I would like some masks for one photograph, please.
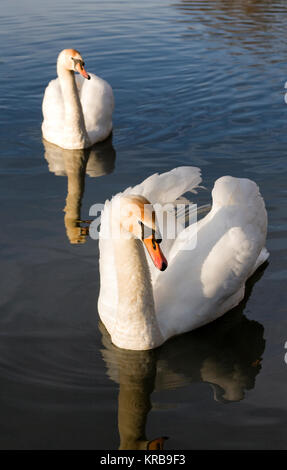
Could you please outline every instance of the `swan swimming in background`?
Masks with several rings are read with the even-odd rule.
[[[175,240],[160,239],[158,222],[150,205],[172,203],[176,204],[178,198],[188,191],[194,190],[201,182],[200,169],[193,167],[179,167],[161,175],[154,174],[135,187],[127,189],[106,202],[101,219],[100,242],[100,274],[101,282],[98,308],[100,317],[111,336],[112,343],[121,348],[135,350],[145,350],[158,347],[171,337],[197,328],[214,320],[235,306],[243,299],[246,281],[269,256],[265,247],[267,220],[265,206],[258,187],[253,181],[226,176],[219,178],[215,183],[212,193],[213,204],[210,212],[195,225],[190,225],[181,232]],[[108,236],[116,227],[120,228],[119,237]],[[194,249],[188,250],[197,236],[197,242]]]
[[[57,62],[57,68],[58,78],[50,81],[45,91],[42,108],[44,120],[42,126],[42,131],[44,139],[65,149],[83,149],[92,146],[94,143],[102,141],[108,137],[112,130],[112,115],[114,107],[114,98],[111,86],[104,80],[93,74],[88,74],[84,67],[84,62],[79,52],[73,49],[65,49],[59,54]],[[79,72],[80,75],[75,76],[75,72]]]

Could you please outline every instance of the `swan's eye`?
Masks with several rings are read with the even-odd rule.
[[[74,64],[74,69],[78,63],[82,69],[83,68],[85,64],[81,59],[77,59],[73,57],[70,58],[73,60]]]
[[[158,230],[154,230],[153,228],[149,227],[141,222],[143,221],[138,221],[141,227],[141,239],[143,240],[148,238],[152,238],[152,240],[153,246],[155,242],[159,244],[162,242],[161,234],[160,234]]]
[[[158,239],[152,238],[152,245],[154,250],[156,250],[158,244],[159,245],[162,241],[162,239]]]
[[[152,228],[149,227],[144,224],[143,223],[143,222],[139,220],[138,223],[140,224],[141,228],[141,239],[143,240],[152,236],[153,234],[153,232]]]

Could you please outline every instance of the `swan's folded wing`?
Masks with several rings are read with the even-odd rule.
[[[64,118],[64,112],[63,99],[59,79],[53,79],[48,85],[45,91],[42,106],[43,116],[44,118],[42,128],[43,134],[45,139],[49,141],[54,141],[53,134],[61,134],[63,128]]]
[[[137,194],[145,197],[153,204],[160,204],[173,203],[182,195],[187,192],[195,190],[201,182],[201,173],[199,167],[183,166],[182,167],[178,167],[168,172],[160,174],[156,173],[152,175],[139,184],[132,188],[128,188],[123,194]]]
[[[90,140],[92,144],[103,140],[108,137],[112,130],[112,116],[114,108],[114,97],[112,88],[107,82],[94,74],[90,74],[90,81],[77,74],[76,81],[78,88],[85,121],[86,129]]]
[[[232,227],[226,234],[222,236],[212,248],[206,257],[202,265],[201,274],[201,278],[203,293],[206,298],[222,298],[223,301],[235,293],[246,281],[252,271],[258,257],[261,251],[264,240],[260,240],[260,234],[251,227],[241,228],[243,227]]]
[[[251,210],[246,212],[244,207],[226,207],[214,214],[208,214],[198,225],[196,245],[194,250],[183,250],[187,246],[174,245],[171,252],[171,261],[167,270],[158,277],[155,287],[155,300],[161,329],[164,328],[164,334],[170,336],[188,331],[203,325],[222,315],[240,302],[244,295],[245,282],[252,273],[259,258],[265,243],[266,233],[266,219],[264,207],[257,206],[253,212],[253,217],[251,217]],[[184,232],[188,244],[193,240],[187,236],[192,227],[188,227]],[[257,221],[261,218],[262,223]]]

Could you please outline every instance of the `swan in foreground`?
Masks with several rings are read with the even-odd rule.
[[[243,299],[246,281],[269,256],[265,247],[267,220],[265,206],[257,185],[252,180],[223,176],[216,181],[212,193],[213,204],[210,212],[198,222],[185,228],[172,241],[160,235],[158,204],[177,203],[177,199],[188,191],[194,191],[201,181],[200,170],[194,167],[179,167],[161,175],[154,174],[135,187],[127,189],[106,202],[102,214],[99,246],[100,250],[100,274],[101,282],[98,308],[100,317],[111,336],[112,341],[117,347],[134,350],[145,350],[158,347],[171,337],[197,328],[214,320],[235,306]]]
[[[114,100],[112,88],[106,81],[93,74],[88,74],[84,67],[84,61],[79,52],[73,49],[65,49],[59,54],[57,62],[57,68],[58,78],[50,81],[45,91],[42,108],[44,120],[42,126],[42,131],[44,139],[65,149],[80,149],[87,148],[97,142],[102,141],[108,137],[112,130],[112,115],[114,107]],[[75,71],[80,74],[75,77]]]

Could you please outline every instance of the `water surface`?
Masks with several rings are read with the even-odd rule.
[[[285,344],[287,337],[286,302],[287,257],[286,182],[286,150],[287,107],[284,101],[284,84],[287,79],[286,60],[287,47],[286,36],[287,7],[285,1],[210,0],[186,1],[148,0],[139,3],[128,0],[108,1],[69,1],[2,0],[0,25],[1,49],[0,101],[1,175],[1,249],[0,384],[0,449],[74,448],[115,449],[121,446],[135,446],[129,434],[150,440],[167,435],[166,449],[247,449],[286,448],[285,425],[287,419]],[[88,219],[89,208],[153,173],[165,171],[179,165],[201,166],[206,190],[201,193],[202,202],[209,202],[209,191],[218,177],[227,174],[254,179],[259,184],[269,215],[268,248],[271,254],[269,265],[250,281],[244,303],[215,324],[171,341],[155,352],[131,353],[114,349],[98,320],[97,299],[99,290],[98,243],[83,234],[75,222],[76,218]],[[54,76],[57,53],[66,46],[81,50],[89,70],[108,80],[114,90],[116,102],[113,138],[104,144],[67,161],[62,153],[41,143],[41,104],[45,86]]]

